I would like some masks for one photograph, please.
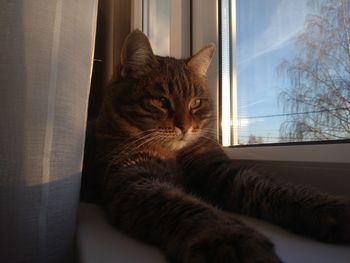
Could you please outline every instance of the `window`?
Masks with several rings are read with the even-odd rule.
[[[350,137],[350,58],[349,54],[350,0],[327,0],[313,1],[297,0],[293,1],[281,0],[220,0],[219,13],[221,59],[220,64],[221,72],[220,77],[221,131],[223,146],[238,145],[332,141],[348,141]]]

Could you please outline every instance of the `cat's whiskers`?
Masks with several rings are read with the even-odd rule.
[[[142,137],[135,139],[135,137],[131,137],[126,141],[131,141],[129,142],[124,144],[123,147],[115,149],[115,151],[111,152],[110,155],[111,159],[115,162],[118,162],[127,157],[132,155],[137,151],[144,145],[149,142],[153,140],[155,129],[140,132],[138,135],[146,133],[148,134],[142,136]]]
[[[166,141],[169,138],[164,137],[164,134],[159,133],[156,129],[153,129],[151,133],[139,139],[134,141],[132,144],[128,145],[129,147],[133,147],[131,150],[132,153],[137,151],[146,145],[149,146],[155,146],[155,145]],[[135,144],[137,144],[136,148],[135,145]],[[141,140],[141,144],[140,142]]]
[[[204,138],[213,142],[216,142],[215,138],[216,134],[215,130],[211,128],[200,128],[196,129],[192,129],[190,133],[180,134],[180,135],[174,130],[168,130],[164,131],[157,129],[152,129],[141,131],[135,135],[129,138],[123,142],[123,146],[110,153],[110,159],[114,162],[112,163],[122,162],[124,159],[129,158],[134,155],[146,146],[151,147],[162,145],[169,148],[169,150],[177,151],[193,143],[200,138]]]
[[[127,139],[119,143],[124,146],[121,147],[123,148],[114,149],[116,150],[110,153],[114,155],[115,155],[117,150],[119,153],[120,151],[129,150],[129,148],[133,147],[133,145],[138,143],[139,141],[143,140],[152,134],[152,132],[156,129],[152,129],[150,130],[142,131],[133,136],[129,137],[127,137]],[[142,137],[139,137],[140,136]]]
[[[124,144],[122,148],[116,149],[117,150],[112,154],[117,154],[116,151],[119,153],[123,153],[133,151],[137,145],[141,142],[145,140],[149,137],[151,137],[151,135],[147,134],[141,138],[135,139],[137,140],[132,140],[129,142],[125,144]]]
[[[214,143],[217,143],[217,140],[209,136],[203,135],[201,137],[206,139]]]
[[[124,147],[120,150],[123,151],[127,151],[130,153],[137,151],[145,145],[154,146],[158,145],[156,144],[161,144],[165,142],[170,139],[172,139],[174,134],[166,133],[159,132],[158,130],[154,129],[152,130],[148,130],[146,135],[136,139],[132,138],[129,139],[130,142],[124,145]]]
[[[205,134],[214,136],[215,139],[217,137],[217,133],[215,129],[211,128],[202,128],[201,130],[202,134]]]

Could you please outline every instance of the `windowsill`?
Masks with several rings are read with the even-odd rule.
[[[140,263],[165,263],[166,261],[160,251],[153,247],[140,242],[140,241],[133,239],[122,233],[108,223],[107,218],[102,209],[97,205],[90,203],[81,203],[79,211],[78,231],[77,236],[77,243],[79,263],[113,263],[117,262]]]
[[[287,145],[281,146],[271,145],[267,145],[243,147],[229,147],[225,148],[226,152],[232,159],[251,160],[278,161],[300,162],[335,163],[350,163],[350,143],[339,143],[337,144],[324,144],[302,145]]]
[[[130,238],[113,227],[108,223],[102,209],[93,204],[81,203],[80,208],[77,240],[78,244],[79,258],[79,263],[95,263],[102,262],[107,263],[111,262],[148,263],[164,263],[166,261],[160,251],[150,246]],[[246,217],[239,216],[245,223],[256,229],[271,239],[275,245],[277,252],[285,263],[294,263],[292,262],[305,263],[315,262],[322,263],[332,263],[330,262],[344,263],[349,262],[350,254],[350,246],[343,246],[327,244],[308,239],[262,221]]]

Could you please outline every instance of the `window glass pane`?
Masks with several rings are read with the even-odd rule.
[[[238,144],[247,144],[316,141],[350,139],[350,131],[350,7],[349,0],[235,0],[236,13],[231,15],[236,22],[236,42],[231,44],[236,56],[237,92],[237,117],[232,125],[236,125],[238,134]]]
[[[143,31],[147,34],[150,40],[154,53],[158,55],[164,56],[168,56],[170,53],[170,0],[144,0],[144,19],[143,23],[144,27]]]

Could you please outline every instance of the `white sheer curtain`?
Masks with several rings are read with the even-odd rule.
[[[0,0],[0,219],[0,262],[71,262],[73,253],[77,210],[78,206],[86,120],[95,36],[97,9],[97,0]]]

